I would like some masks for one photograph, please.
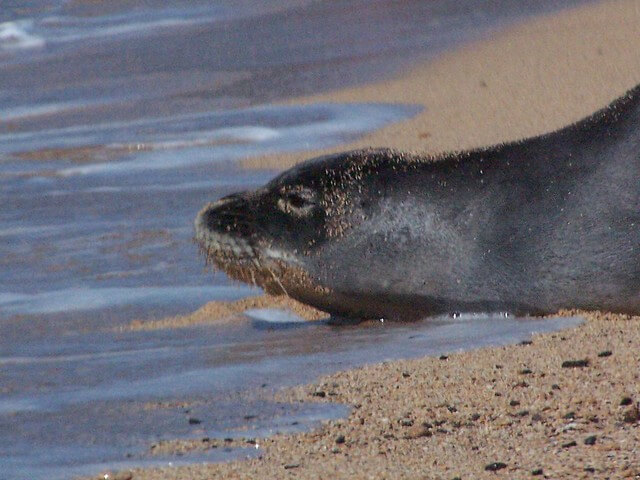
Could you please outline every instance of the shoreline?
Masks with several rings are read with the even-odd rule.
[[[428,357],[371,365],[330,375],[308,385],[281,391],[277,398],[288,401],[333,401],[353,406],[348,418],[329,422],[313,432],[260,439],[262,458],[167,469],[143,469],[132,471],[135,480],[227,478],[460,478],[639,478],[640,467],[640,316],[617,315],[601,312],[580,312],[587,322],[571,330],[536,336],[531,343],[456,353],[442,359]],[[471,148],[541,134],[572,123],[600,109],[640,81],[640,1],[622,0],[593,4],[538,17],[446,54],[393,80],[297,99],[286,103],[365,102],[419,103],[427,108],[412,119],[382,129],[349,144],[321,151],[250,159],[242,163],[247,168],[285,168],[307,157],[355,148],[383,146],[430,153]],[[214,317],[223,305],[212,302],[201,309],[207,315],[176,317],[159,326],[177,326]],[[332,391],[325,399],[312,395],[318,389]],[[261,305],[269,306],[269,297],[258,297]],[[221,312],[234,310],[227,303]]]
[[[351,406],[349,417],[328,422],[313,431],[254,439],[263,451],[261,457],[206,465],[131,470],[134,479],[154,480],[228,478],[398,478],[477,479],[510,478],[638,478],[640,470],[640,360],[637,355],[640,344],[640,317],[589,312],[564,312],[585,317],[585,323],[576,328],[533,336],[532,340],[509,346],[485,348],[442,356],[377,363],[321,377],[313,383],[278,391],[274,400],[288,402],[329,402]],[[166,452],[202,451],[202,443],[190,439],[169,441]],[[241,447],[243,439],[232,445]]]

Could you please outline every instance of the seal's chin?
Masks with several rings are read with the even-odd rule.
[[[234,232],[220,232],[210,228],[203,216],[199,215],[196,221],[196,231],[195,240],[208,263],[225,272],[230,278],[263,288],[267,292],[273,295],[280,295],[288,293],[280,279],[282,275],[282,264],[273,261],[258,248],[247,240]]]
[[[263,288],[268,292],[277,295],[287,293],[279,283],[276,272],[264,266],[265,262],[261,262],[258,253],[245,239],[231,235],[197,229],[195,240],[198,244],[208,263],[223,271],[231,278]]]

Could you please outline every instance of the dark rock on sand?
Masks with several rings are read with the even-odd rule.
[[[577,368],[588,367],[590,363],[588,359],[582,359],[578,360],[567,360],[562,363],[562,368]]]
[[[494,462],[485,466],[485,471],[491,471],[493,472],[498,471],[507,467],[507,464],[506,464],[502,462]]]

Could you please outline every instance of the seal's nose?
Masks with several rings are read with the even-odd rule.
[[[204,232],[209,230],[213,215],[215,215],[213,207],[214,203],[210,203],[200,210],[196,217],[195,222],[196,237],[200,238]]]
[[[196,238],[204,238],[207,232],[220,232],[228,225],[234,223],[233,220],[245,215],[247,201],[245,193],[236,193],[222,198],[206,205],[197,215],[195,220]]]
[[[216,201],[209,204],[212,209],[220,208],[234,204],[240,205],[246,202],[246,194],[242,193],[235,193],[230,195],[223,197]]]

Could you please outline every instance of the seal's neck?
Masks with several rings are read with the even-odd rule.
[[[598,111],[586,118],[560,131],[582,132],[593,135],[601,134],[608,135],[619,133],[625,133],[637,140],[640,136],[640,85],[630,90],[607,106]]]
[[[532,178],[549,176],[553,177],[562,176],[563,171],[571,178],[576,178],[583,174],[605,172],[606,168],[615,165],[636,171],[640,168],[640,84],[604,108],[584,119],[559,130],[536,137],[488,149],[501,168],[516,168],[523,174]],[[514,158],[522,159],[514,165],[512,162]]]

